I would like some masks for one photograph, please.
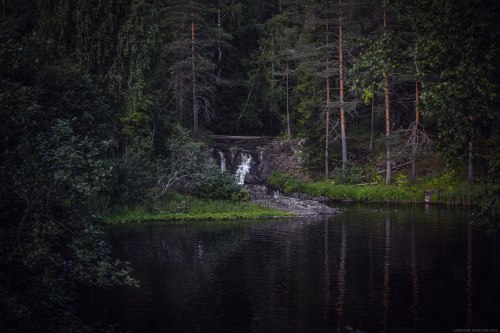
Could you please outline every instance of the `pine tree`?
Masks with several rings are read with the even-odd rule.
[[[164,21],[171,34],[169,46],[172,61],[170,68],[173,74],[171,79],[175,88],[176,107],[181,119],[187,113],[185,96],[189,96],[193,134],[195,136],[199,134],[200,117],[208,121],[214,116],[213,103],[217,87],[223,83],[219,75],[215,59],[221,54],[221,49],[230,38],[229,34],[223,31],[222,27],[219,23],[220,12],[217,7],[221,2],[213,3],[206,1],[190,1],[186,4],[183,0],[169,0],[167,6],[164,11],[166,15]]]

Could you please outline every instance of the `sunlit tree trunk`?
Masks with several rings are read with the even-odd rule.
[[[347,161],[346,135],[345,132],[345,118],[344,95],[344,74],[343,51],[343,17],[341,12],[339,18],[339,58],[340,92],[340,114],[341,136],[342,162],[342,168],[345,172]],[[341,1],[338,2],[341,4]]]

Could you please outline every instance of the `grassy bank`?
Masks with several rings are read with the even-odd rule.
[[[294,216],[291,213],[254,204],[250,202],[236,202],[221,200],[215,200],[201,199],[193,197],[176,195],[160,201],[149,204],[138,204],[131,206],[119,206],[111,207],[102,212],[106,222],[111,224],[117,223],[158,222],[172,222],[218,220],[247,219],[255,219],[275,217]]]
[[[412,184],[403,179],[394,185],[376,184],[350,185],[336,183],[332,181],[306,181],[295,176],[283,174],[273,174],[270,178],[270,183],[287,193],[300,192],[309,194],[313,196],[323,196],[335,201],[383,202],[412,203],[424,203],[425,193],[429,194],[430,203],[437,203],[451,205],[462,205],[484,207],[495,210],[494,214],[498,214],[500,187],[499,185],[470,184],[466,182],[456,180],[451,176],[446,174],[440,177],[431,178]]]

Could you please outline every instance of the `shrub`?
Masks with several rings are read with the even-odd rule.
[[[196,188],[195,186],[194,194],[200,197],[211,199],[223,200],[240,201],[246,200],[248,196],[236,182],[234,176],[233,176],[226,172],[222,172],[218,167],[212,164],[206,164],[200,172],[196,174],[195,178]]]
[[[110,195],[115,203],[130,203],[146,201],[151,196],[149,192],[151,185],[153,181],[152,176],[153,162],[133,156],[133,157],[119,159],[115,161],[114,166],[113,178],[110,193]]]
[[[474,201],[476,205],[475,213],[479,216],[484,217],[492,223],[498,224],[500,221],[500,185],[496,184],[490,184],[483,186],[481,186],[481,190],[477,191]]]
[[[363,170],[359,165],[352,164],[348,164],[345,169],[337,168],[332,171],[331,177],[334,182],[340,184],[357,184],[365,182],[365,178]]]
[[[154,178],[154,193],[155,199],[160,199],[174,189],[191,189],[196,187],[196,175],[204,166],[206,162],[201,150],[201,144],[197,142],[193,142],[190,138],[189,131],[178,125],[173,127],[173,132],[171,137],[166,143],[166,152],[165,156],[157,159]]]
[[[396,178],[396,184],[399,186],[407,186],[409,183],[408,178],[407,176],[403,174],[398,174]]]

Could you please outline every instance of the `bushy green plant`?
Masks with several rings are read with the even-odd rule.
[[[475,214],[483,218],[492,224],[496,224],[500,223],[500,185],[496,184],[486,184],[488,185],[483,185],[479,191],[477,191],[474,202],[475,202],[476,206]]]
[[[432,177],[426,180],[423,184],[423,186],[428,188],[435,189],[441,189],[452,190],[459,182],[456,176],[456,171],[453,169],[445,169],[441,175]]]
[[[114,203],[122,204],[126,203],[139,202],[150,200],[151,196],[150,189],[154,180],[153,175],[155,162],[147,159],[142,159],[136,156],[130,156],[127,158],[123,158],[115,160],[114,165],[112,181],[110,188],[110,195]]]
[[[385,184],[385,177],[379,172],[377,170],[374,166],[368,165],[367,164],[364,168],[365,182],[368,183]]]
[[[362,168],[358,165],[349,163],[344,170],[340,168],[337,168],[332,171],[331,179],[338,184],[355,184],[364,183],[365,179]]]
[[[396,184],[399,186],[407,186],[409,184],[408,177],[406,175],[402,174],[398,174],[396,177]]]
[[[197,183],[194,194],[203,198],[236,201],[240,201],[248,199],[248,196],[236,182],[234,176],[226,172],[222,172],[218,167],[212,164],[206,164],[201,171],[196,176],[196,183]]]
[[[156,159],[154,174],[154,195],[155,199],[160,199],[166,195],[174,189],[191,190],[196,187],[196,176],[204,166],[206,159],[201,150],[202,144],[192,140],[188,130],[179,125],[175,125],[172,130],[171,137],[165,142],[165,154]]]

